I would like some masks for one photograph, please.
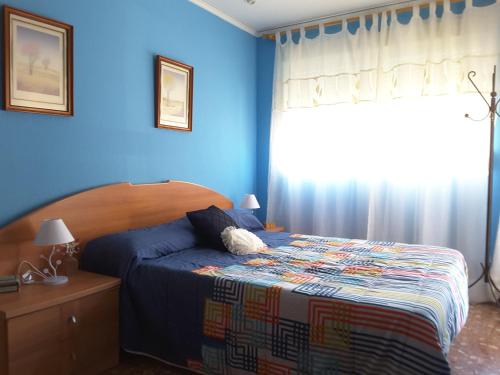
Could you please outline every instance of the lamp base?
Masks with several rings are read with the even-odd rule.
[[[52,276],[54,277],[49,277],[43,280],[43,283],[47,285],[59,285],[64,284],[68,282],[68,277],[64,276]]]

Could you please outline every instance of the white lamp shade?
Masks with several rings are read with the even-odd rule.
[[[36,245],[44,246],[51,245],[66,244],[75,240],[72,235],[64,223],[62,219],[47,219],[42,222],[39,230],[34,241]]]
[[[246,194],[243,199],[240,206],[241,208],[252,209],[256,209],[260,208],[260,206],[254,194]]]

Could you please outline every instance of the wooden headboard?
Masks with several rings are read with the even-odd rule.
[[[79,239],[81,249],[90,240],[106,234],[168,222],[184,216],[186,212],[205,208],[212,204],[225,209],[233,207],[232,202],[224,196],[203,186],[179,181],[168,181],[164,183],[135,185],[128,183],[115,184],[96,188],[67,197],[32,212],[0,229],[0,274],[11,274],[15,273],[20,260],[28,260],[40,265],[39,255],[48,248],[41,248],[33,244],[33,240],[42,220],[49,218],[62,218],[75,238]]]

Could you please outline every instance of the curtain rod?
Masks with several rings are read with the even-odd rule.
[[[383,11],[385,9],[391,8],[395,6],[404,5],[417,2],[421,2],[423,0],[406,0],[373,7],[326,16],[313,19],[297,23],[266,30],[261,33],[261,37],[265,39],[275,40],[275,34],[278,32],[283,33],[291,28],[292,32],[300,32],[300,26],[304,26],[306,30],[318,28],[320,24],[324,24],[326,27],[342,23],[337,18],[354,15],[346,21],[353,21],[375,10]],[[410,11],[411,7],[407,6],[396,10],[398,12],[403,12]],[[450,3],[458,3],[463,2],[466,0],[450,0]],[[424,2],[419,6],[424,7],[429,7],[429,3]],[[438,0],[436,4],[443,4],[445,0]]]

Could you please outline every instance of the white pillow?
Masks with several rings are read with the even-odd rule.
[[[231,226],[225,228],[221,234],[222,241],[228,250],[232,253],[238,255],[242,255],[254,253],[258,252],[261,249],[265,248],[266,246],[259,237],[252,233],[246,230],[241,228],[236,228]]]

